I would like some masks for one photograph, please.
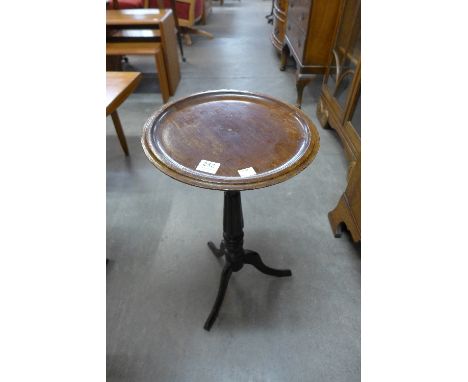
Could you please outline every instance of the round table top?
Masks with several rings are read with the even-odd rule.
[[[190,185],[217,190],[245,190],[266,187],[289,179],[304,169],[313,160],[319,149],[319,135],[313,123],[300,109],[266,95],[234,90],[217,90],[195,94],[165,105],[153,114],[144,125],[142,140],[143,149],[150,160],[159,170],[175,179]]]

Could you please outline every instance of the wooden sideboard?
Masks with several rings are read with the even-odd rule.
[[[282,51],[284,45],[284,41],[286,25],[288,5],[288,0],[274,0],[273,5],[273,30],[271,36],[271,40],[274,47],[280,52]]]
[[[280,70],[285,70],[288,55],[292,55],[296,63],[296,83],[297,95],[296,106],[300,108],[301,106],[304,87],[315,77],[314,74],[321,73],[325,73],[330,57],[330,53],[337,27],[341,7],[341,0],[288,0],[287,19],[284,44],[282,50]]]
[[[360,197],[361,125],[361,39],[361,9],[360,0],[344,0],[338,30],[336,34],[329,63],[322,86],[320,98],[317,104],[317,117],[323,128],[331,128],[336,131],[343,145],[345,154],[348,161],[348,185],[336,208],[330,212],[329,217],[333,232],[338,235],[341,229],[339,226],[344,223],[350,232],[354,241],[360,241]]]

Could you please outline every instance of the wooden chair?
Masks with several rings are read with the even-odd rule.
[[[163,102],[166,103],[170,97],[170,93],[166,69],[163,55],[160,43],[150,42],[126,42],[122,43],[118,42],[106,43],[106,56],[117,56],[146,55],[154,56],[156,65]]]
[[[149,7],[172,9],[177,18],[180,29],[183,34],[186,45],[192,45],[190,34],[196,34],[204,36],[210,39],[214,38],[212,34],[198,28],[194,27],[195,23],[203,19],[204,0],[145,0]]]
[[[108,9],[135,9],[144,7],[145,3],[147,4],[148,0],[113,0],[110,2],[108,2]]]

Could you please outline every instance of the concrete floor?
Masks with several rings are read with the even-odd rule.
[[[342,147],[334,132],[320,129],[315,113],[321,77],[305,89],[303,109],[316,124],[321,137],[321,148],[314,162],[298,176],[284,183],[269,188],[243,193],[245,232],[245,247],[258,251],[268,265],[293,269],[293,277],[278,279],[261,274],[248,266],[233,275],[218,319],[209,333],[202,328],[216,296],[222,264],[209,251],[205,243],[209,240],[219,242],[222,235],[222,193],[191,187],[175,181],[156,170],[145,157],[139,142],[143,122],[162,104],[151,58],[130,57],[130,68],[146,73],[139,89],[118,109],[129,142],[130,158],[125,158],[117,140],[111,120],[107,120],[107,256],[111,260],[107,266],[107,381],[360,381],[360,251],[345,234],[340,240],[333,237],[326,215],[336,204],[346,185],[346,163]],[[182,78],[174,99],[208,89],[229,88],[262,92],[294,104],[296,94],[293,65],[285,73],[278,70],[279,58],[270,41],[271,25],[263,18],[271,10],[271,2],[259,0],[226,0],[224,7],[215,5],[204,29],[216,35],[214,40],[193,36],[193,47],[184,47],[187,63],[181,63]]]

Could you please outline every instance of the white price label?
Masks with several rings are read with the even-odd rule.
[[[196,170],[212,174],[216,174],[217,171],[220,166],[220,163],[213,162],[205,160],[201,160],[196,169]]]
[[[251,176],[256,175],[256,174],[255,170],[251,167],[243,169],[237,171],[241,177],[247,177]]]

